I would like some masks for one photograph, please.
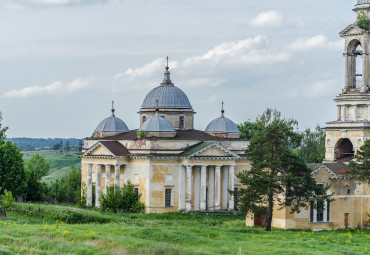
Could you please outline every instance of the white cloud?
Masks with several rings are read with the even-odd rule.
[[[28,7],[35,6],[66,6],[70,5],[87,4],[104,3],[112,1],[110,0],[3,0],[2,4],[10,8],[20,8],[30,6]]]
[[[211,104],[217,101],[220,101],[221,99],[221,97],[217,95],[210,95],[206,100],[207,104]]]
[[[330,95],[334,95],[339,91],[340,85],[337,80],[331,79],[329,80],[317,81],[312,84],[310,84],[306,87],[305,91],[308,98],[313,98],[324,97]]]
[[[330,42],[326,36],[322,35],[318,35],[308,38],[303,38],[299,39],[288,46],[288,49],[296,51],[308,51],[314,49],[323,48],[327,48],[337,50],[341,49],[343,45],[343,40],[333,41],[335,42]]]
[[[283,24],[284,18],[282,14],[278,11],[274,10],[271,10],[258,14],[258,16],[250,22],[250,25],[256,27],[261,27],[265,26],[270,27],[274,27],[279,26]]]
[[[66,84],[60,81],[58,81],[46,86],[34,86],[26,87],[22,89],[18,90],[12,90],[4,93],[3,96],[5,98],[27,98],[40,96],[45,95],[61,95],[65,94],[72,93],[85,89],[89,84],[87,80],[82,79],[78,78],[69,83]]]

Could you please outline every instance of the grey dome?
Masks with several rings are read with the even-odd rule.
[[[164,118],[157,115],[155,116],[150,118],[143,123],[140,128],[139,131],[156,132],[175,132],[175,130],[169,121]]]
[[[119,118],[112,116],[101,121],[95,130],[95,132],[128,132],[129,130],[126,124]]]
[[[158,107],[163,108],[161,107],[176,108],[192,108],[188,98],[184,92],[173,84],[170,78],[170,74],[168,65],[167,65],[163,81],[160,86],[157,87],[150,91],[145,98],[142,107]]]
[[[370,0],[357,0],[357,3],[358,5],[363,4],[370,4]]]
[[[157,107],[157,102],[156,102],[158,99],[158,107],[164,107],[187,108],[192,108],[188,98],[184,92],[180,89],[175,86],[164,86],[162,85],[155,88],[147,94],[142,105],[142,107]]]
[[[231,120],[227,118],[222,115],[222,116],[210,122],[207,126],[205,130],[205,132],[224,133],[239,133],[240,135],[240,132],[236,124]]]

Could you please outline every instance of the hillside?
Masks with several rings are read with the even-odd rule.
[[[45,158],[45,159],[50,165],[50,170],[48,175],[42,179],[47,183],[59,179],[67,175],[73,165],[79,169],[81,166],[81,159],[77,155],[71,152],[68,156],[66,153],[59,153],[59,151],[49,150],[42,150],[40,151],[22,151],[25,161],[29,160],[31,157],[37,153]]]

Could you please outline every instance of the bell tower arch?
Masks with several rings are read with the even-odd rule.
[[[326,123],[325,132],[326,130],[326,148],[325,161],[329,162],[338,161],[349,161],[365,140],[370,139],[370,59],[369,55],[370,51],[370,0],[358,0],[357,4],[353,10],[356,14],[356,22],[350,25],[340,32],[340,36],[344,39],[344,51],[343,55],[345,60],[345,74],[344,85],[341,93],[334,100],[337,106],[337,120]],[[358,22],[361,19],[365,21],[366,26]]]

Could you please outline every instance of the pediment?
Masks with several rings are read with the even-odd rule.
[[[325,176],[329,178],[338,176],[330,169],[326,166],[325,165],[321,165],[321,166],[317,168],[317,169],[313,171],[313,173],[316,177],[320,176],[324,177]]]
[[[213,143],[201,148],[190,155],[188,156],[191,157],[211,157],[215,158],[220,157],[229,157],[238,158],[239,156],[233,152],[223,147],[218,144]]]
[[[116,156],[102,144],[100,142],[96,144],[84,153],[83,156],[108,156],[112,157]]]
[[[350,25],[342,31],[340,33],[341,36],[359,35],[365,34],[363,33],[367,31],[363,29],[362,29],[356,25],[354,24],[352,24]]]

